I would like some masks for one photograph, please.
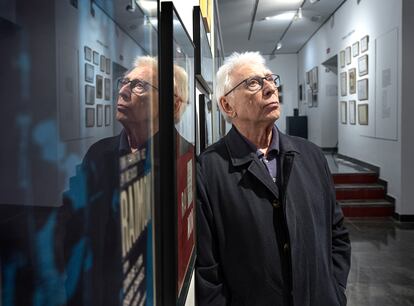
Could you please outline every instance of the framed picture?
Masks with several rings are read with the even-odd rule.
[[[358,83],[358,100],[368,100],[368,90],[369,92],[368,84],[368,80],[366,77],[365,79],[359,80]]]
[[[361,125],[368,125],[368,104],[359,104],[358,107],[358,123]]]
[[[197,79],[208,93],[211,93],[213,88],[213,59],[210,46],[207,35],[207,32],[199,6],[194,6],[193,13],[193,36],[195,47],[195,72]]]
[[[299,97],[299,101],[302,101],[303,99],[303,87],[301,83],[298,88]]]
[[[95,109],[93,108],[87,107],[89,108],[85,108],[85,126],[88,127],[94,127],[95,123]]]
[[[347,94],[347,72],[344,72],[340,73],[340,84],[341,92],[341,96],[346,96]]]
[[[356,68],[353,68],[348,70],[349,78],[349,93],[351,94],[355,94],[356,92]]]
[[[310,71],[306,72],[306,84],[310,84],[310,72],[308,72]]]
[[[369,46],[369,36],[367,35],[363,37],[360,42],[361,44],[361,53],[366,52],[368,50]]]
[[[105,72],[106,66],[106,59],[104,55],[101,55],[100,58],[100,70],[103,72]]]
[[[318,67],[316,66],[311,70],[312,80],[312,84],[311,86],[314,93],[318,92]]]
[[[95,103],[95,87],[90,85],[85,85],[85,104],[90,105],[96,104]]]
[[[98,65],[99,65],[99,53],[95,51],[93,51],[93,64]]]
[[[105,67],[105,72],[108,74],[112,73],[111,72],[111,60],[108,58],[106,58]]]
[[[103,105],[101,104],[97,104],[96,109],[97,119],[96,123],[97,121],[97,127],[101,127],[103,124]]]
[[[349,100],[349,123],[353,125],[357,124],[356,123],[356,102],[355,100],[351,100],[350,102]]]
[[[85,60],[90,62],[92,59],[92,52],[91,48],[87,47],[89,46],[84,46],[84,58]]]
[[[102,99],[103,95],[103,77],[100,75],[96,75],[96,98],[98,99]]]
[[[110,126],[111,124],[111,105],[105,105],[105,109],[104,107],[105,113],[105,126]]]
[[[111,97],[111,80],[109,78],[105,78],[104,81],[104,99],[108,101],[110,101]]]
[[[363,76],[367,74],[368,74],[368,55],[364,55],[358,58],[358,74],[359,76]]]
[[[313,94],[311,89],[308,89],[307,91],[307,95],[306,97],[308,105],[309,108],[313,107]]]
[[[196,170],[195,165],[195,143],[200,140],[196,138],[195,75],[194,58],[195,52],[193,43],[172,2],[161,2],[161,11],[159,25],[160,44],[159,51],[159,62],[160,82],[159,87],[164,89],[160,92],[159,115],[159,151],[164,153],[159,163],[160,188],[161,192],[159,201],[155,205],[155,223],[159,225],[158,232],[162,238],[156,251],[157,278],[162,278],[156,291],[164,305],[184,305],[194,268],[196,254],[195,249],[195,202],[196,198],[195,179]],[[174,101],[176,94],[174,90],[177,86],[188,89],[188,94],[183,98],[185,110],[183,114],[174,110]],[[174,84],[174,77],[177,74],[181,75],[180,84]]]
[[[340,113],[341,123],[343,124],[347,124],[347,102],[345,101],[341,101],[340,104]]]
[[[316,92],[312,92],[312,107],[318,107],[318,93]]]
[[[90,64],[86,63],[85,64],[85,81],[91,83],[93,83],[94,79],[94,66]]]
[[[342,50],[339,55],[340,67],[343,68],[345,67],[345,52],[346,51]]]
[[[347,47],[345,50],[345,60],[347,65],[350,65],[352,60],[351,53],[351,47]]]
[[[355,57],[359,55],[359,42],[355,42],[352,46],[352,56]]]

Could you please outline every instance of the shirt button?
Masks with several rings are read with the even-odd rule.
[[[272,202],[272,206],[275,208],[280,208],[280,203],[278,199],[276,199]]]
[[[287,252],[289,249],[289,244],[287,243],[285,243],[283,247],[284,252]]]

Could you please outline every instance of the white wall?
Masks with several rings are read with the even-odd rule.
[[[369,126],[338,124],[338,149],[339,153],[379,166],[381,170],[380,177],[388,182],[388,193],[396,198],[396,213],[405,214],[401,203],[401,89],[397,87],[398,94],[396,102],[398,128],[397,133],[397,140],[388,140],[377,138],[375,134],[375,107],[377,103],[375,97],[375,42],[377,38],[393,29],[397,29],[399,38],[401,37],[402,0],[362,0],[358,6],[357,1],[348,0],[334,15],[313,37],[299,53],[299,82],[304,83],[305,71],[309,70],[314,66],[319,65],[326,60],[365,36],[369,34],[369,49],[366,53],[369,57],[369,92],[370,96],[368,101],[369,107]],[[323,106],[317,115],[312,112],[308,113],[310,121],[320,121],[323,117]],[[400,59],[397,69],[400,70],[401,62],[399,54],[401,50],[400,38],[396,55]],[[346,67],[343,71],[347,70],[352,67],[356,67],[357,58],[352,58],[352,64]],[[339,97],[338,100],[353,100],[355,96]],[[326,52],[330,47],[330,54]],[[341,70],[338,66],[338,75]],[[325,86],[321,82],[320,86]]]
[[[286,116],[293,116],[293,109],[298,107],[298,88],[297,67],[298,69],[297,54],[281,54],[272,59],[268,56],[264,56],[266,60],[266,63],[272,72],[279,75],[281,80],[281,85],[283,85],[283,104],[281,104],[281,114],[280,118],[276,122],[277,127],[284,133],[286,128]]]

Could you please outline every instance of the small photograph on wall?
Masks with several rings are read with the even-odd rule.
[[[97,107],[97,126],[100,127],[103,125],[103,106],[102,104],[98,104]]]
[[[111,80],[109,78],[105,78],[104,81],[104,99],[108,101],[110,100],[111,96]]]
[[[361,53],[366,52],[368,50],[369,46],[369,36],[367,35],[363,37],[360,42],[361,44]]]
[[[93,108],[85,108],[85,123],[86,127],[93,127],[95,123],[95,109]]]
[[[356,102],[355,100],[351,100],[350,102],[349,100],[349,123],[353,125],[357,124],[356,123]]]
[[[85,60],[90,62],[92,59],[92,52],[91,48],[87,47],[89,46],[84,46],[84,56]]]
[[[311,89],[308,89],[307,92],[307,97],[306,95],[308,106],[310,109],[313,105],[313,94]]]
[[[302,84],[300,84],[298,88],[299,97],[299,101],[302,101],[303,97],[303,91],[302,93],[303,88],[302,90]]]
[[[350,65],[352,61],[351,52],[351,47],[347,47],[345,50],[345,60],[347,65]]]
[[[99,53],[95,51],[93,51],[93,62],[95,65],[99,65]]]
[[[361,125],[368,125],[368,104],[362,104],[358,105],[358,123]]]
[[[358,100],[368,100],[368,80],[366,77],[365,79],[359,80],[358,83]]]
[[[313,92],[312,95],[312,107],[318,107],[318,94],[317,92]]]
[[[310,71],[306,72],[306,84],[310,84],[310,72],[308,72]]]
[[[352,46],[352,53],[353,57],[355,57],[359,55],[359,42],[355,42]]]
[[[103,72],[105,72],[106,66],[106,60],[105,56],[101,55],[100,58],[100,70]]]
[[[311,85],[313,92],[314,93],[318,92],[318,67],[314,67],[311,71],[312,77],[312,81]]]
[[[341,123],[343,124],[347,124],[347,102],[345,101],[341,101],[340,104],[340,113]]]
[[[340,52],[340,57],[339,55],[340,63],[340,67],[343,68],[345,67],[345,51],[343,50],[341,51]]]
[[[340,75],[340,82],[341,92],[341,96],[346,96],[347,94],[347,74],[346,72],[342,72]]]
[[[107,74],[110,74],[111,68],[110,69],[111,65],[111,60],[108,58],[106,58],[105,71]]]
[[[100,75],[96,75],[96,98],[98,99],[102,99],[103,95],[103,77]]]
[[[91,83],[93,83],[94,79],[94,66],[90,64],[86,63],[85,64],[85,81]]]
[[[358,74],[359,76],[363,76],[367,74],[368,74],[368,55],[364,55],[358,58]]]
[[[353,69],[349,69],[348,74],[349,72],[349,93],[351,94],[355,94],[356,92],[356,68],[351,68]]]
[[[95,87],[90,85],[85,85],[85,104],[89,105],[93,105],[95,102]]]
[[[111,123],[111,105],[105,105],[105,126],[109,126]]]

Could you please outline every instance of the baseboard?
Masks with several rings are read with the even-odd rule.
[[[347,160],[354,163],[366,168],[370,169],[370,170],[379,174],[380,170],[380,167],[376,166],[373,165],[357,159],[338,153],[337,156],[342,159]]]
[[[321,150],[326,153],[337,153],[337,149],[338,151],[337,147],[331,147],[333,148],[327,147],[321,147]]]
[[[396,213],[394,213],[393,218],[398,221],[401,222],[414,222],[414,215],[403,215]]]

